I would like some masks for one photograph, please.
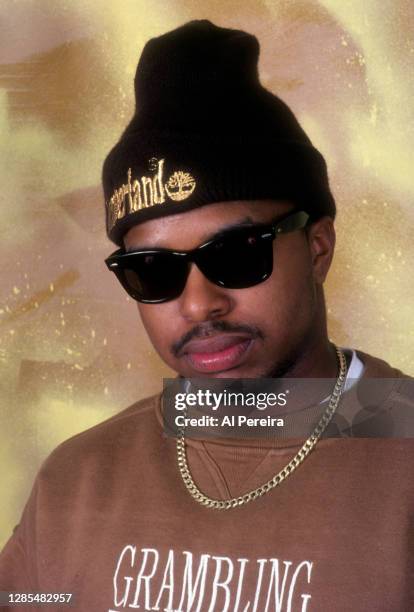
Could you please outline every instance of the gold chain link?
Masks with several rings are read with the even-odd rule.
[[[280,484],[303,462],[313,449],[322,435],[332,418],[338,406],[346,377],[346,361],[342,350],[336,347],[339,364],[339,374],[327,408],[313,431],[293,458],[272,478],[260,486],[238,497],[223,500],[213,499],[204,494],[196,485],[191,475],[187,460],[184,430],[181,431],[176,443],[178,465],[181,476],[188,491],[194,500],[206,507],[222,510],[226,510],[243,505],[267,493]]]

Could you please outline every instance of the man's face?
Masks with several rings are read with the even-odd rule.
[[[302,230],[278,236],[273,244],[273,272],[267,280],[252,287],[241,289],[228,289],[215,285],[206,278],[196,265],[192,264],[184,291],[178,298],[161,304],[138,304],[138,308],[147,333],[159,355],[170,367],[184,377],[210,377],[249,378],[284,375],[293,367],[298,357],[323,329],[324,322],[322,284],[329,267],[334,243],[332,221],[326,218],[310,227],[308,234]],[[141,248],[166,248],[178,250],[192,250],[225,229],[242,224],[270,223],[294,209],[291,203],[270,201],[238,201],[207,205],[198,209],[145,222],[130,229],[124,238],[125,249],[130,250]]]

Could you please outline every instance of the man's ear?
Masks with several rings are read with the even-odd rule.
[[[332,217],[325,216],[310,225],[307,229],[307,234],[313,272],[313,276],[316,283],[322,284],[325,280],[330,267],[334,252],[336,236]]]

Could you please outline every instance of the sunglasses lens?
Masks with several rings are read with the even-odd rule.
[[[121,265],[115,271],[120,281],[130,296],[134,299],[142,302],[153,303],[162,302],[176,298],[183,290],[186,282],[188,271],[188,265],[185,258],[169,253],[156,252],[158,253],[135,253],[124,259]]]
[[[245,228],[226,235],[221,239],[216,240],[199,251],[198,264],[200,268],[210,281],[227,288],[245,288],[256,285],[270,276],[273,268],[273,234],[261,230]]]

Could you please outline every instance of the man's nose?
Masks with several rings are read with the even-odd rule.
[[[196,323],[217,318],[228,315],[233,308],[233,299],[229,294],[229,290],[224,289],[209,281],[193,262],[190,270],[184,290],[180,297],[180,311],[183,318],[190,322]]]

